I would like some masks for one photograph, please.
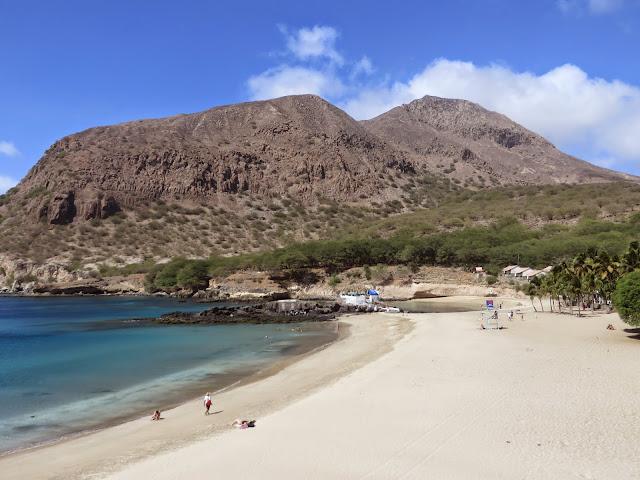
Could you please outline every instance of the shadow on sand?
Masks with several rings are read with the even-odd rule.
[[[622,330],[626,333],[631,334],[628,338],[639,340],[640,340],[640,328],[626,328]]]

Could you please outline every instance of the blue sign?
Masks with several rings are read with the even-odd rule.
[[[486,300],[486,305],[488,309],[491,308],[491,309],[494,308],[494,304],[493,300]]]

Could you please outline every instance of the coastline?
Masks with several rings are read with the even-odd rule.
[[[259,419],[257,428],[241,431],[231,429],[221,435],[134,464],[110,476],[109,480],[197,478],[215,473],[218,477],[243,479],[318,478],[347,479],[358,478],[465,478],[490,479],[537,478],[555,479],[610,478],[637,478],[640,418],[638,369],[640,365],[638,329],[629,328],[614,314],[599,313],[580,317],[548,312],[536,312],[519,300],[504,300],[502,330],[480,330],[479,312],[405,315],[415,327],[386,354],[304,398]],[[524,320],[505,318],[512,307],[524,311]]]
[[[150,415],[134,420],[30,449],[8,454],[0,457],[0,469],[3,473],[3,479],[34,479],[99,477],[122,468],[132,462],[155,455],[160,451],[172,450],[225,431],[234,419],[245,414],[259,418],[304,396],[382,354],[389,348],[382,324],[349,326],[349,316],[344,316],[336,323],[339,334],[338,340],[297,356],[283,360],[272,366],[237,382],[213,396],[212,416],[204,417],[201,398],[194,399],[162,413],[163,421],[149,422]],[[335,348],[349,351],[339,357],[351,359],[345,366],[330,358]],[[324,370],[320,374],[312,376],[300,364],[313,364],[309,367],[317,371]],[[385,323],[398,321],[388,316]],[[353,338],[354,329],[358,340]],[[406,327],[407,321],[400,321]]]
[[[44,436],[19,443],[10,443],[20,437],[9,438],[7,443],[0,442],[0,459],[5,456],[23,453],[52,445],[148,417],[149,408],[159,408],[163,411],[172,409],[198,398],[205,388],[212,391],[215,395],[267,376],[339,340],[340,336],[335,323],[326,321],[303,327],[305,334],[313,333],[309,336],[299,335],[293,344],[280,349],[277,357],[259,360],[253,363],[245,361],[238,365],[226,364],[219,372],[211,371],[203,374],[198,368],[184,371],[179,369],[176,374],[160,379],[153,378],[123,389],[111,395],[111,403],[106,405],[104,401],[77,400],[74,406],[44,406],[33,413],[38,416],[29,424],[44,428],[42,423],[53,426],[48,428],[55,436]],[[122,401],[129,396],[135,395],[140,392],[137,396],[137,401]],[[90,412],[102,412],[102,418],[98,415]],[[258,358],[258,354],[254,353],[252,358]],[[59,415],[61,409],[65,414]]]
[[[533,311],[529,303],[519,299],[504,299],[500,330],[480,330],[480,312],[420,314],[375,314],[344,317],[351,335],[280,370],[215,396],[210,418],[203,416],[200,398],[162,414],[166,420],[150,423],[147,418],[22,454],[0,458],[2,478],[106,478],[110,480],[195,478],[213,473],[222,478],[416,478],[552,478],[636,478],[638,464],[635,453],[640,446],[640,382],[637,378],[639,335],[613,314],[597,313],[584,316]],[[228,426],[234,418],[257,419],[257,428],[239,431]],[[443,302],[465,302],[480,307],[483,297],[442,298]],[[511,308],[524,311],[524,319],[506,320]]]

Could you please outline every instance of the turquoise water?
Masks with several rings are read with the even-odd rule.
[[[0,297],[0,453],[21,449],[141,416],[157,409],[163,410],[209,391],[218,391],[282,358],[332,341],[334,336],[325,325],[305,325],[301,334],[284,325],[160,325],[132,319],[156,317],[171,311],[201,311],[209,305],[152,297]]]

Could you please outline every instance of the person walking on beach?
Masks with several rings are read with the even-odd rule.
[[[204,405],[206,410],[205,411],[205,415],[209,415],[209,412],[212,401],[211,400],[211,396],[210,392],[207,392],[204,398]]]

